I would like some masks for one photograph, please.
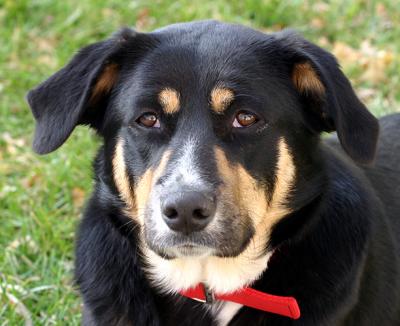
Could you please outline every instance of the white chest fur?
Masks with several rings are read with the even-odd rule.
[[[223,258],[210,256],[202,259],[196,258],[191,258],[167,260],[160,257],[148,249],[145,255],[151,263],[147,269],[148,276],[152,283],[163,291],[173,293],[193,287],[200,283],[206,284],[210,290],[216,293],[228,293],[233,292],[250,284],[259,278],[263,272],[267,267],[268,262],[273,252],[270,252],[260,257],[254,257],[253,252],[247,253],[247,250],[237,257],[231,258]]]
[[[218,323],[218,326],[227,326],[228,324],[240,309],[243,305],[232,302],[221,302],[216,304],[212,307],[212,312],[216,319]]]

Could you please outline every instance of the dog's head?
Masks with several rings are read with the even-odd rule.
[[[271,235],[277,223],[316,197],[316,181],[323,174],[321,154],[319,150],[319,133],[336,130],[343,148],[355,161],[366,163],[373,159],[378,131],[377,122],[357,98],[332,55],[290,32],[267,35],[244,27],[214,22],[199,22],[175,25],[146,34],[125,29],[105,41],[85,47],[62,69],[29,93],[28,99],[37,122],[33,149],[42,154],[53,151],[63,143],[78,124],[90,124],[104,139],[105,169],[110,175],[110,187],[125,204],[124,213],[140,227],[144,251],[156,278],[167,282],[170,289],[189,287],[199,281],[207,281],[212,288],[229,291],[255,279],[265,269],[271,250]]]

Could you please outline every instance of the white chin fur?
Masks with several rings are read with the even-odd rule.
[[[213,291],[217,293],[229,293],[249,285],[259,278],[266,268],[272,251],[261,257],[255,257],[251,255],[246,255],[246,251],[238,256],[234,257],[224,258],[212,256],[203,249],[202,255],[194,256],[180,256],[177,258],[168,260],[161,257],[146,247],[144,253],[149,266],[147,269],[148,276],[153,285],[165,292],[173,293],[193,287],[200,283],[204,283]]]
[[[202,246],[189,246],[191,247],[184,246],[180,246],[178,247],[174,247],[167,251],[172,254],[170,255],[177,258],[195,258],[199,259],[207,257],[211,255],[213,255],[212,254],[214,250],[210,248]]]

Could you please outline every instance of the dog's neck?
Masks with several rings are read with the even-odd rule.
[[[251,246],[262,245],[255,243],[250,243],[247,249],[237,257],[219,257],[211,256],[203,258],[180,258],[168,260],[160,257],[149,249],[145,249],[144,252],[147,262],[147,275],[151,283],[165,292],[174,293],[195,286],[200,283],[204,283],[213,291],[220,293],[227,293],[232,292],[249,285],[260,277],[267,267],[270,258],[273,252],[268,252],[262,256],[256,257],[252,256]]]

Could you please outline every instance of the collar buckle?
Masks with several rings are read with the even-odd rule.
[[[204,284],[204,291],[205,299],[205,303],[210,304],[211,304],[215,301],[215,297],[213,292],[207,287]]]
[[[212,304],[215,300],[215,297],[213,292],[204,284],[202,284],[202,288],[204,296],[205,299],[195,298],[191,298],[194,299],[196,301],[208,304]]]

